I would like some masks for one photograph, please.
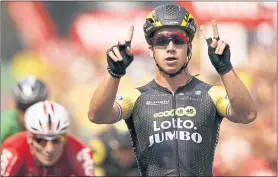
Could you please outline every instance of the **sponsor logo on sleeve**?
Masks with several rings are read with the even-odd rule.
[[[116,96],[116,100],[122,100],[124,98],[119,94],[117,92]]]

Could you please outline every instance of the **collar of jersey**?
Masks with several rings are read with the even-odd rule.
[[[188,89],[192,88],[194,85],[195,80],[196,80],[195,76],[193,76],[192,79],[191,79],[182,86],[179,86],[175,92],[176,93],[177,93],[181,90]],[[168,89],[167,88],[160,85],[154,80],[156,79],[153,79],[154,85],[154,87],[158,89],[159,90],[169,93],[173,94],[173,92],[172,92]]]

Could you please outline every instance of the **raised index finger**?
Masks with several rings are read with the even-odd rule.
[[[127,42],[131,42],[133,37],[134,27],[135,26],[130,26],[128,32],[127,39],[126,40]]]
[[[201,32],[205,39],[208,45],[211,45],[212,41],[212,39],[205,28],[204,27],[202,24],[200,27]]]
[[[207,31],[203,25],[201,25],[200,28],[200,30],[206,41],[207,40],[211,37],[210,36]]]
[[[216,20],[212,20],[212,24],[213,34],[213,38],[219,40],[220,38],[219,39],[219,34],[217,26],[217,24]]]

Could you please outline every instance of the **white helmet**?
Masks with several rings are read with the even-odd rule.
[[[42,101],[33,105],[27,109],[24,116],[25,126],[27,130],[35,134],[39,135],[44,136],[50,140],[68,132],[69,125],[70,123],[69,119],[69,115],[66,109],[61,105],[54,102],[48,101]]]

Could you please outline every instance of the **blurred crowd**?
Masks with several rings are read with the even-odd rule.
[[[87,117],[87,114],[90,98],[95,88],[101,81],[106,70],[106,62],[105,49],[101,52],[96,53],[85,51],[77,44],[65,39],[57,43],[55,47],[50,47],[49,51],[45,53],[24,48],[15,52],[13,56],[4,60],[1,64],[1,110],[13,108],[14,104],[11,93],[11,87],[21,78],[27,75],[34,75],[47,83],[50,90],[50,99],[66,106],[72,115],[71,133],[85,142],[92,148],[95,154],[94,159],[97,167],[96,169],[98,176],[127,176],[139,175],[136,167],[136,163],[129,139],[129,134],[125,123],[121,121],[113,125],[97,125],[90,122]],[[249,89],[255,101],[258,112],[257,120],[247,125],[236,124],[224,119],[220,129],[220,135],[215,155],[214,168],[214,175],[219,176],[229,175],[232,176],[277,176],[277,154],[276,150],[277,142],[277,41],[277,33],[270,43],[266,44],[255,39],[248,43],[247,64],[241,65],[237,65],[235,68],[244,83]],[[152,79],[154,76],[156,68],[154,61],[144,53],[142,54],[138,53],[135,57],[134,61],[127,71],[127,75],[121,79],[120,90],[123,91],[143,85]],[[202,71],[201,67],[201,63],[209,58],[201,58],[199,53],[201,52],[199,40],[203,40],[198,33],[193,45],[193,57],[189,65],[189,69],[192,74],[199,74],[200,79],[215,85],[222,85],[220,78],[215,72],[209,73]],[[146,3],[145,6],[152,6],[157,5],[157,3]],[[251,34],[254,31],[246,31]]]

